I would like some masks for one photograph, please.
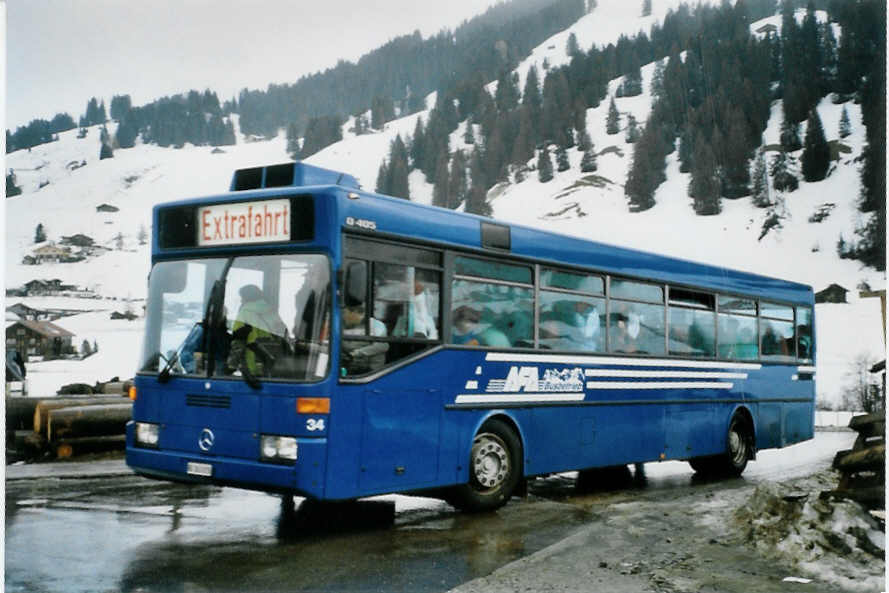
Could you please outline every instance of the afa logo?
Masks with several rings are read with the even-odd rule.
[[[583,369],[579,367],[560,369],[545,369],[541,380],[539,367],[534,366],[512,366],[505,380],[503,379],[489,381],[486,392],[502,392],[511,393],[526,392],[541,393],[545,392],[570,393],[582,392],[584,387],[583,376]]]

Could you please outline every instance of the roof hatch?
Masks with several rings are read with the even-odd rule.
[[[360,189],[358,182],[353,176],[346,174],[299,162],[272,165],[235,170],[229,191],[238,191],[267,188],[280,187],[321,185],[338,185],[349,188]]]

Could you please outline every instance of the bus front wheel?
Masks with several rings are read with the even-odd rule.
[[[485,423],[473,440],[469,463],[469,482],[456,487],[451,491],[448,501],[462,511],[477,512],[494,510],[506,504],[518,484],[521,477],[522,454],[520,441],[514,430],[502,420],[492,419]]]

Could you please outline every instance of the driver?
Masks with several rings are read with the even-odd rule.
[[[286,344],[287,332],[286,326],[278,314],[266,300],[260,288],[253,284],[247,284],[240,288],[239,293],[242,302],[232,327],[232,342],[227,364],[234,369],[240,368],[243,360],[248,371],[254,375],[261,375],[268,371],[266,367],[270,361],[263,358],[279,353],[281,345]]]

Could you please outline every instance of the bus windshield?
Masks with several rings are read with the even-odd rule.
[[[318,381],[327,374],[329,359],[329,330],[331,305],[330,266],[326,256],[315,254],[267,255],[166,261],[155,264],[150,274],[145,339],[140,367],[141,372],[159,373],[159,379],[166,380],[171,375],[230,377],[242,377],[252,384],[258,380]]]

